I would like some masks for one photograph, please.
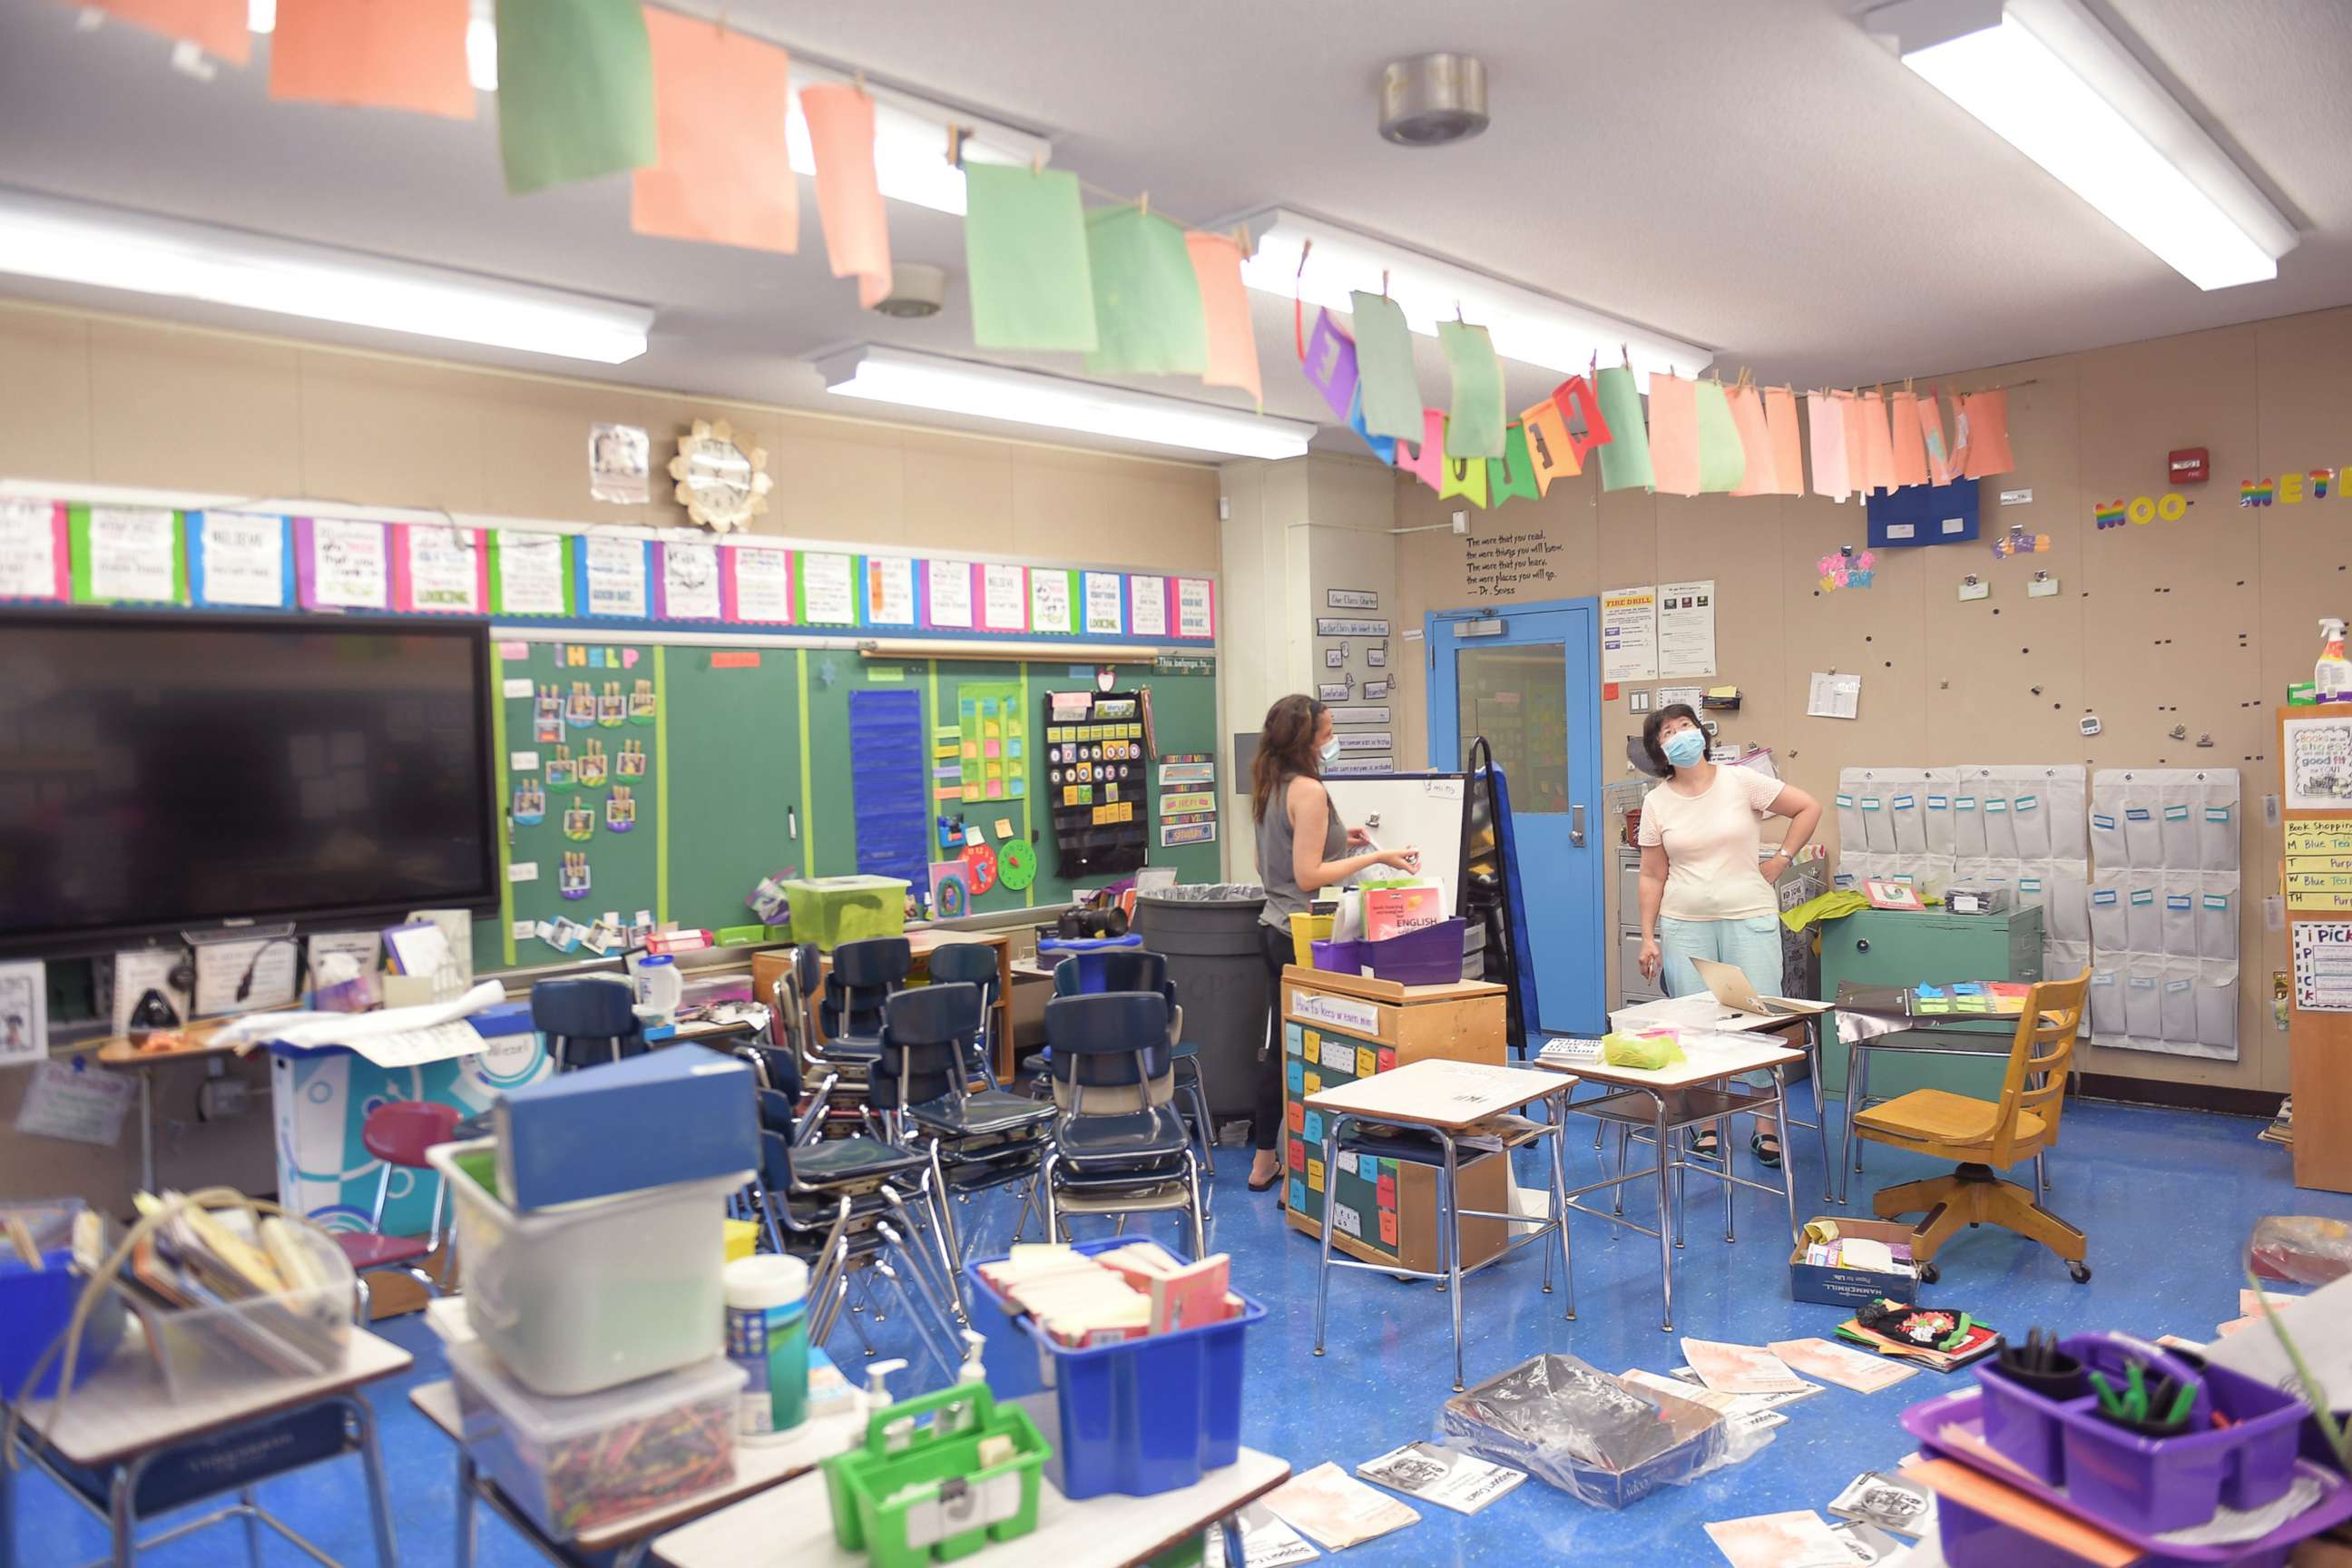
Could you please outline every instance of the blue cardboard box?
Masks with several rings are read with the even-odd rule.
[[[519,1213],[714,1176],[746,1176],[759,1165],[759,1131],[754,1074],[745,1063],[699,1046],[668,1047],[619,1061],[551,1077],[504,1093],[493,1110],[499,1195]]]

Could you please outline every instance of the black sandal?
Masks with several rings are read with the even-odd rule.
[[[1261,1193],[1270,1190],[1281,1182],[1284,1172],[1278,1164],[1274,1174],[1263,1182],[1253,1179],[1247,1180],[1247,1189],[1254,1193]]]
[[[1693,1131],[1686,1134],[1689,1149],[1693,1153],[1712,1158],[1719,1153],[1719,1141],[1717,1133],[1711,1127]]]
[[[1782,1159],[1780,1142],[1777,1134],[1759,1131],[1751,1134],[1750,1150],[1760,1164],[1769,1168],[1779,1168]],[[1771,1145],[1768,1152],[1765,1143],[1769,1138]]]

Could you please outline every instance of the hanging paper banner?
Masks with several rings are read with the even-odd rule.
[[[571,536],[514,530],[497,530],[492,536],[492,613],[499,616],[569,616],[573,613],[574,580],[571,563]]]
[[[875,100],[856,83],[827,83],[803,89],[799,99],[814,161],[817,198],[832,274],[836,278],[856,276],[860,308],[870,309],[890,292],[891,269],[886,217],[877,174]]]
[[[1451,370],[1452,384],[1446,455],[1449,458],[1501,457],[1503,453],[1504,384],[1502,369],[1486,326],[1458,321],[1438,323],[1438,336]]]
[[[1697,438],[1696,383],[1667,373],[1652,373],[1649,378],[1649,449],[1653,488],[1660,493],[1688,496],[1698,494],[1700,475]]]
[[[982,619],[983,630],[997,633],[1018,633],[1029,630],[1026,568],[1015,565],[984,563],[982,568]]]
[[[293,531],[282,516],[209,510],[187,514],[186,530],[191,602],[204,607],[294,608]]]
[[[1868,394],[1856,393],[1853,403],[1859,411],[1864,446],[1864,470],[1869,489],[1885,493],[1895,488],[1895,471],[1888,406],[1882,393],[1874,390]]]
[[[794,254],[798,237],[798,183],[790,164],[786,128],[790,105],[787,51],[740,30],[650,5],[645,8],[655,86],[659,162],[633,174],[631,226],[639,234]]]
[[[70,551],[66,507],[61,503],[25,500],[0,499],[0,600],[63,601],[71,595]]]
[[[417,613],[479,615],[488,604],[488,561],[478,531],[441,524],[397,524],[392,560],[394,609]]]
[[[1899,391],[1889,395],[1889,410],[1893,445],[1892,473],[1896,488],[1925,485],[1928,479],[1927,456],[1915,394]]]
[[[297,561],[301,602],[304,607],[383,610],[389,607],[390,569],[385,524],[373,521],[330,519],[297,519]]]
[[[1360,395],[1349,410],[1349,427],[1364,442],[1380,462],[1393,465],[1399,444],[1393,437],[1371,435],[1364,423]]]
[[[1153,374],[1202,375],[1208,365],[1207,331],[1199,288],[1181,227],[1135,205],[1097,208],[1087,215],[1089,276],[1093,291],[1097,342],[1084,360],[1088,375]]]
[[[750,624],[787,625],[793,620],[792,551],[749,545],[735,545],[723,552],[722,611],[727,620]]]
[[[1851,392],[1841,392],[1836,395],[1838,411],[1843,425],[1847,485],[1856,494],[1866,498],[1870,488],[1870,461],[1866,417],[1859,395]]]
[[[1209,639],[1214,637],[1214,584],[1207,579],[1179,577],[1175,579],[1177,611],[1176,637],[1186,639]]]
[[[1556,397],[1549,397],[1521,412],[1519,419],[1538,497],[1547,493],[1554,479],[1574,476],[1581,472],[1581,456],[1575,438],[1567,426],[1566,411]]]
[[[1129,577],[1128,585],[1131,634],[1139,637],[1162,637],[1168,634],[1168,582],[1163,576],[1138,574]]]
[[[1029,574],[1030,601],[1030,629],[1039,633],[1066,635],[1074,631],[1072,573],[1060,570],[1032,569]]]
[[[1916,399],[1916,412],[1926,451],[1930,484],[1937,487],[1948,486],[1955,473],[1945,444],[1938,395],[1932,390],[1927,397]]]
[[[1762,394],[1764,416],[1769,436],[1772,468],[1775,479],[1774,492],[1784,496],[1801,496],[1804,492],[1801,430],[1793,388],[1784,387],[1768,389]]]
[[[661,620],[719,620],[725,615],[719,547],[712,542],[664,541],[658,544],[659,571],[655,582],[654,618]]]
[[[1530,457],[1528,431],[1516,423],[1506,429],[1504,456],[1487,460],[1487,503],[1491,508],[1511,498],[1538,499],[1540,493]]]
[[[1608,490],[1654,486],[1649,442],[1643,417],[1640,395],[1631,369],[1621,365],[1598,372],[1596,392],[1601,413],[1612,437],[1601,449],[1602,489]]]
[[[1746,465],[1741,437],[1733,421],[1725,391],[1719,381],[1712,378],[1695,384],[1695,420],[1697,448],[1698,487],[1701,493],[1728,493],[1736,490],[1745,478]]]
[[[1573,459],[1579,470],[1592,449],[1609,445],[1612,438],[1611,425],[1603,413],[1594,386],[1581,375],[1571,376],[1554,389],[1553,400],[1569,419],[1581,418],[1585,428],[1582,437],[1571,436]]]
[[[654,165],[659,159],[650,45],[640,0],[496,0],[500,151],[509,195]]]
[[[964,236],[974,344],[981,349],[1084,353],[1095,349],[1098,341],[1085,219],[1078,180],[1068,172],[971,162],[965,166],[966,206]]]
[[[589,616],[645,620],[650,612],[650,541],[614,532],[595,531],[581,536],[579,553],[581,584],[577,596],[581,613]]]
[[[1953,476],[1958,478],[1964,476],[1971,458],[1970,450],[1971,443],[1970,423],[1965,395],[1957,393],[1952,395],[1953,409],[1952,438],[1948,460]]]
[[[865,624],[871,626],[910,627],[918,624],[913,561],[909,558],[877,556],[865,558]]]
[[[1480,458],[1441,458],[1442,476],[1439,495],[1441,500],[1458,497],[1483,510],[1487,506],[1487,459]]]
[[[1810,431],[1813,491],[1842,502],[1850,492],[1843,414],[1833,393],[1811,393],[1807,395],[1807,418]]]
[[[1998,389],[1967,395],[1964,404],[1968,426],[1968,449],[1961,473],[1971,479],[1993,477],[2012,471],[2014,464],[2010,443],[2006,390]]]
[[[1356,346],[1359,388],[1366,426],[1371,434],[1412,441],[1423,436],[1424,411],[1415,375],[1411,333],[1401,308],[1385,296],[1353,292],[1351,325]]]
[[[1412,448],[1403,439],[1396,443],[1394,465],[1399,471],[1412,474],[1433,490],[1443,490],[1444,479],[1444,416],[1439,411],[1431,409],[1423,411],[1423,422],[1418,448]]]
[[[974,625],[974,565],[968,562],[933,560],[924,563],[923,588],[924,592],[923,626],[934,629],[971,629]]]
[[[1087,572],[1083,574],[1084,628],[1087,636],[1118,637],[1125,634],[1124,597],[1125,581],[1120,574]]]
[[[1776,492],[1776,468],[1760,392],[1752,386],[1737,385],[1725,391],[1727,404],[1740,446],[1744,466],[1743,479],[1731,493],[1743,497]]]
[[[1259,359],[1255,346],[1248,296],[1241,273],[1245,249],[1231,236],[1191,231],[1183,238],[1194,274],[1207,335],[1207,363],[1202,377],[1205,385],[1231,386],[1248,392],[1262,411],[1264,402]]]
[[[315,101],[345,106],[383,107],[466,121],[476,117],[476,94],[468,75],[467,37],[470,17],[470,0],[276,0],[269,50],[269,96],[275,100]]]
[[[250,39],[247,0],[86,0],[92,6],[127,23],[159,33],[175,41],[193,42],[206,54],[241,68],[250,61]]]
[[[1364,435],[1357,403],[1358,363],[1355,342],[1337,324],[1328,310],[1318,310],[1315,329],[1307,341],[1303,367],[1307,382],[1321,395],[1336,418],[1348,422]]]
[[[849,626],[857,625],[856,563],[853,556],[825,552],[803,552],[798,559],[795,575],[800,595],[799,622],[803,625]]]

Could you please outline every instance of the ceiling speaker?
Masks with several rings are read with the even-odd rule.
[[[890,292],[872,307],[877,312],[892,318],[920,319],[937,315],[942,308],[946,281],[945,269],[929,264],[903,262],[893,265]]]
[[[1439,51],[1392,62],[1384,68],[1380,86],[1380,134],[1390,142],[1412,147],[1438,146],[1476,136],[1489,125],[1485,66],[1476,57]]]

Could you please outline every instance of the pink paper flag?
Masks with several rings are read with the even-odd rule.
[[[1927,452],[1916,410],[1917,398],[1907,391],[1889,395],[1893,445],[1893,470],[1895,482],[1899,488],[1927,484],[1928,474]]]
[[[1844,428],[1846,475],[1849,488],[1857,494],[1866,496],[1870,487],[1865,420],[1859,397],[1852,392],[1839,392],[1834,395]]]
[[[1742,482],[1730,492],[1738,497],[1778,493],[1776,460],[1767,426],[1763,400],[1757,388],[1747,386],[1726,388],[1726,396],[1745,458],[1745,471]]]
[[[1882,393],[1858,394],[1855,401],[1861,412],[1864,468],[1870,489],[1885,492],[1895,488],[1895,468],[1887,405]]]
[[[858,276],[860,307],[869,309],[890,291],[891,271],[886,218],[875,166],[875,101],[853,83],[832,83],[805,87],[799,95],[816,166],[815,179],[819,207],[834,277]]]
[[[1444,482],[1446,463],[1444,454],[1445,415],[1440,410],[1425,409],[1423,416],[1423,435],[1417,452],[1412,450],[1411,444],[1401,439],[1396,444],[1395,467],[1401,471],[1411,473],[1433,490],[1442,490]]]
[[[1800,497],[1804,493],[1801,444],[1802,437],[1793,388],[1780,387],[1763,390],[1761,397],[1776,481],[1774,493]]]
[[[1699,493],[1700,484],[1696,383],[1672,374],[1653,372],[1649,380],[1649,437],[1654,490],[1688,497]]]
[[[1813,489],[1816,493],[1842,501],[1851,490],[1848,476],[1843,416],[1833,393],[1812,393],[1807,396],[1807,416],[1810,430]]]
[[[1208,338],[1207,367],[1202,378],[1204,384],[1236,387],[1248,392],[1262,410],[1263,403],[1261,375],[1247,294],[1242,279],[1243,250],[1231,236],[1190,230],[1185,236],[1186,247],[1199,286]]]

